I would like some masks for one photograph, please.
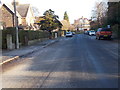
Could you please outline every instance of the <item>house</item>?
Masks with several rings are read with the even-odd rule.
[[[15,25],[15,20],[14,13],[14,9],[12,5],[2,4],[0,8],[1,14],[0,22],[1,24],[4,28],[7,27],[14,27]],[[16,13],[18,21],[18,24],[21,24],[21,17],[19,13],[17,11]]]
[[[30,4],[18,4],[16,7],[18,12],[21,16],[22,21],[22,25],[24,28],[25,29],[35,29],[34,25],[35,19],[35,18],[33,14],[32,8],[31,8]]]
[[[69,30],[70,26],[70,22],[66,20],[62,20],[61,22],[63,26],[62,25],[62,30],[67,30],[65,31]]]
[[[19,4],[17,1],[16,3],[16,13],[18,26],[22,27],[26,30],[27,29],[35,30],[36,29],[34,25],[35,19],[35,17],[34,17],[32,9],[30,4]],[[6,27],[4,28],[9,27],[14,27],[15,25],[14,10],[13,4],[10,5],[6,4],[2,4],[2,7],[1,5],[0,10],[2,14],[1,13],[2,17],[1,15],[2,18],[0,18],[0,23],[2,23],[3,27]]]
[[[90,19],[89,21],[86,17],[85,19],[82,15],[82,17],[74,21],[74,24],[76,28],[76,30],[89,30],[90,28]]]

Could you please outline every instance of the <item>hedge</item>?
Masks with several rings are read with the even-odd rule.
[[[44,38],[48,38],[49,36],[49,32],[40,30],[36,31],[30,30],[19,30],[19,43],[21,43],[21,45],[27,45],[28,43],[28,41],[38,39]],[[8,28],[3,30],[2,31],[2,48],[5,49],[7,48],[7,39],[6,41],[7,34],[11,34],[12,36],[12,43],[15,43],[16,39],[16,32],[15,28]]]
[[[26,30],[23,30],[19,31],[19,40],[22,45],[27,45],[28,43],[28,41],[37,39],[48,38],[49,36],[49,32],[41,31],[36,31],[28,30],[24,31]]]

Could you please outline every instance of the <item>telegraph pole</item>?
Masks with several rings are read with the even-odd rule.
[[[15,21],[16,33],[16,41],[15,48],[18,49],[19,49],[19,44],[18,31],[18,24],[16,12],[16,4],[15,0],[14,0],[13,5],[14,3],[14,11]]]

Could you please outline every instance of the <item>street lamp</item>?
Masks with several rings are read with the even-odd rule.
[[[13,5],[14,3],[14,11],[15,21],[16,33],[16,44],[15,48],[18,49],[19,49],[19,44],[18,31],[18,25],[16,12],[16,4],[15,0],[14,0]]]

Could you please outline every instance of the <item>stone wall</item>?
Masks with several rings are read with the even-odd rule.
[[[35,44],[35,43],[44,41],[50,39],[48,38],[40,38],[42,39],[37,39],[28,41],[28,45],[30,45]]]

